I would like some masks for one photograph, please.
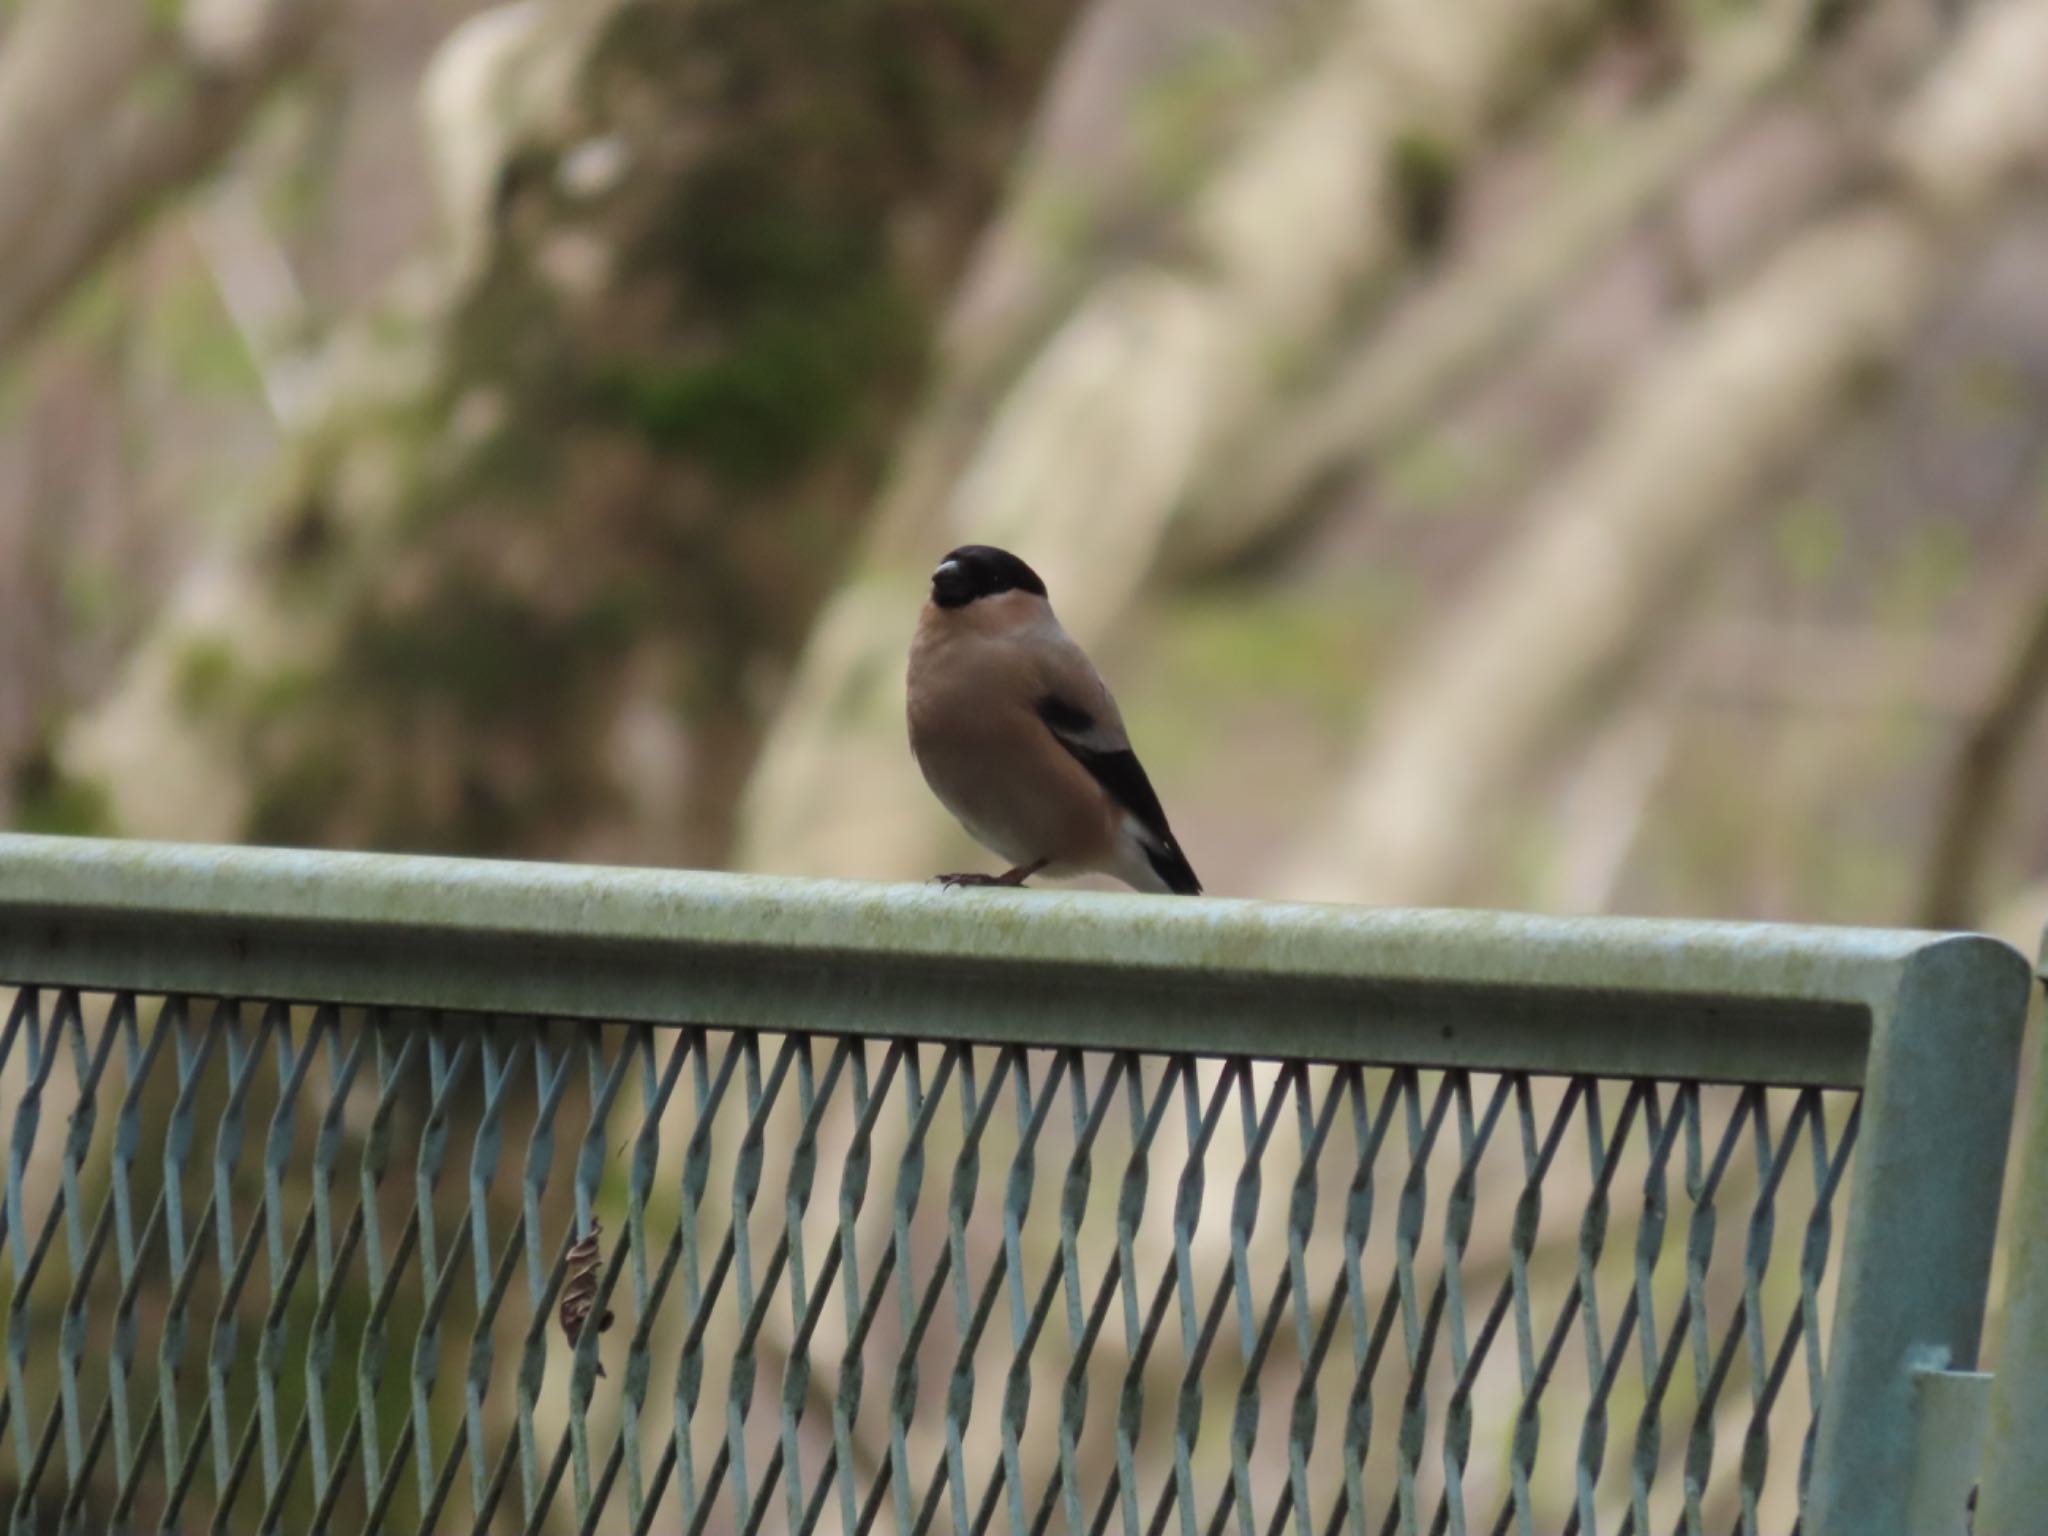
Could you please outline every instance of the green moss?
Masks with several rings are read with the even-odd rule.
[[[12,427],[34,394],[34,370],[18,358],[14,361],[0,360],[0,429]]]
[[[407,610],[367,615],[355,628],[355,648],[349,662],[351,690],[373,700],[441,700],[481,723],[553,712],[583,679],[583,668],[594,659],[616,655],[626,643],[621,608],[601,605],[561,618],[543,614],[528,603],[462,576],[445,584],[432,601]]]
[[[488,497],[497,511],[517,511],[551,522],[558,518],[565,471],[561,454],[570,413],[544,401],[531,402],[531,415],[507,422],[462,456],[452,475],[436,475],[429,465],[437,444],[423,435],[404,473],[413,486],[408,513],[417,522],[436,523],[448,507]],[[423,434],[432,431],[432,415],[421,415],[417,423]]]
[[[1809,591],[1825,585],[1840,569],[1846,550],[1846,533],[1838,510],[1813,498],[1803,498],[1789,507],[1773,529],[1772,540],[1779,565],[1794,586]]]
[[[58,335],[84,349],[96,351],[110,344],[128,319],[130,295],[126,280],[126,264],[117,260],[102,264],[92,275],[76,286],[57,314],[54,329]]]
[[[320,696],[322,684],[319,676],[303,666],[284,665],[267,669],[242,692],[243,705],[251,722],[260,727],[317,715],[323,702]]]
[[[217,637],[205,637],[194,641],[185,647],[173,663],[173,695],[181,709],[192,715],[206,714],[221,708],[229,699],[240,668],[231,646]]]
[[[247,827],[252,840],[284,846],[317,844],[326,840],[338,808],[350,801],[354,787],[354,772],[350,755],[332,749],[334,744],[323,741],[295,754],[287,763],[263,775],[253,792]]]
[[[1915,529],[1883,575],[1878,602],[1879,610],[1889,621],[1903,625],[1927,624],[1968,588],[1974,568],[1971,534],[1967,528],[1954,523],[1934,523]]]
[[[619,574],[616,579],[585,604],[579,616],[577,630],[583,645],[592,652],[607,656],[623,650],[652,632],[657,626],[672,595],[672,573],[643,567]]]
[[[1462,429],[1432,431],[1409,441],[1386,466],[1382,483],[1396,512],[1411,517],[1482,511],[1489,501],[1507,495],[1524,469],[1523,444],[1501,433]]]
[[[1317,596],[1294,591],[1253,594],[1235,591],[1178,601],[1161,617],[1167,664],[1174,677],[1199,680],[1220,699],[1238,699],[1248,706],[1276,697],[1295,700],[1311,709],[1319,720],[1340,724],[1356,718],[1374,678],[1373,637],[1388,612],[1372,591],[1349,590]]]
[[[2031,408],[2034,396],[2028,381],[2009,359],[1991,357],[1973,358],[1956,372],[1954,389],[1957,401],[1967,415],[1976,421],[1997,423],[2016,420]]]
[[[838,207],[834,196],[801,197],[772,155],[734,152],[706,166],[633,257],[636,266],[679,268],[684,280],[682,303],[708,318],[710,333],[686,360],[616,363],[600,371],[593,390],[599,409],[666,452],[692,456],[728,486],[757,489],[784,481],[856,435],[875,384],[916,352],[922,331],[915,306],[895,288],[873,220]]]
[[[1855,0],[1818,0],[1807,17],[1807,27],[1810,38],[1818,45],[1833,42],[1846,28],[1848,23],[1859,11]],[[1695,0],[1694,9],[1699,9],[1699,0]]]
[[[170,115],[193,90],[193,78],[176,51],[160,50],[156,55],[146,60],[128,87],[128,106],[148,112]]]
[[[858,215],[850,194],[808,187],[800,172],[807,156],[801,138],[784,130],[732,145],[705,160],[636,252],[640,262],[674,263],[696,297],[744,312],[806,300],[829,299],[877,269],[884,255],[880,229]]]
[[[1045,255],[1054,259],[1067,258],[1082,250],[1094,230],[1094,207],[1082,189],[1043,176],[1024,188],[1016,216],[1028,239]]]
[[[1133,124],[1141,171],[1154,192],[1168,196],[1186,187],[1210,158],[1220,128],[1232,105],[1246,98],[1256,80],[1255,53],[1234,43],[1205,38],[1189,45],[1142,88],[1135,105]]]
[[[1397,220],[1411,248],[1425,255],[1438,253],[1448,239],[1456,206],[1461,171],[1458,152],[1444,140],[1419,130],[1403,133],[1392,146],[1389,171]]]
[[[281,235],[297,235],[316,230],[334,207],[334,178],[339,158],[337,141],[339,116],[334,97],[344,88],[339,80],[320,79],[301,85],[287,84],[276,92],[264,110],[266,128],[281,149],[276,162],[255,188],[266,222]]]
[[[60,575],[64,610],[75,632],[103,630],[121,625],[133,606],[125,600],[126,584],[116,566],[106,557],[78,553],[64,563]]]
[[[596,391],[603,408],[666,452],[690,454],[721,480],[743,488],[765,487],[789,478],[852,433],[879,352],[887,349],[895,322],[885,298],[861,294],[837,311],[767,313],[745,324],[730,345],[703,362],[667,367],[613,369],[600,378]]]
[[[693,457],[728,488],[756,489],[792,479],[825,452],[859,443],[874,402],[888,402],[922,353],[928,307],[902,289],[879,208],[893,201],[892,183],[919,170],[957,121],[953,72],[933,66],[930,51],[1002,47],[999,16],[977,0],[942,6],[866,5],[823,12],[782,3],[736,11],[711,7],[682,37],[645,39],[648,57],[676,50],[722,59],[723,72],[700,88],[727,96],[729,136],[705,150],[622,256],[624,273],[674,285],[675,314],[689,323],[679,346],[622,361],[613,354],[592,379],[598,408],[668,453]],[[813,79],[787,78],[792,50],[803,59],[825,50],[833,62]],[[760,71],[776,60],[778,86],[769,89]]]
[[[63,835],[107,835],[115,831],[111,804],[103,785],[65,772],[46,750],[36,750],[16,766],[12,775],[13,825],[18,831]]]
[[[188,392],[199,395],[243,396],[259,388],[260,380],[244,343],[221,306],[216,289],[195,270],[170,283],[144,314],[145,344],[161,356],[172,377]]]
[[[1020,9],[1004,0],[927,0],[934,20],[948,29],[957,45],[984,65],[993,66],[1008,57],[1023,44]]]

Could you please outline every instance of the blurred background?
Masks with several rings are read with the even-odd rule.
[[[0,10],[0,818],[12,827],[915,878],[973,856],[922,787],[902,741],[901,661],[929,568],[960,541],[1012,546],[1044,572],[1066,625],[1100,657],[1196,866],[1216,893],[1991,928],[2029,946],[2048,910],[2048,719],[2048,24],[2039,5],[1885,0],[1135,0],[806,4],[248,0],[96,6],[16,0]]]
[[[1006,545],[1043,572],[1064,623],[1099,659],[1194,865],[1216,895],[1985,928],[2034,951],[2048,894],[2048,0],[516,0],[0,0],[0,826],[33,830],[913,878],[985,864],[928,796],[903,741],[902,660],[930,566],[955,543]]]

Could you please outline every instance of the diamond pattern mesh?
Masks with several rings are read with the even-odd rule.
[[[701,1532],[1784,1532],[1796,1526],[1831,1296],[1830,1246],[1858,1124],[1853,1093],[920,1043],[48,991],[1,995],[0,1104],[9,1145],[0,1262],[7,1335],[0,1488],[19,1528],[89,1527]]]

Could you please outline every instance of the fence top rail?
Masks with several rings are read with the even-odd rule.
[[[1854,928],[1411,910],[1037,890],[1009,891],[657,870],[0,834],[0,982],[1035,1045],[1252,1054],[1287,1059],[1847,1086],[1860,1084],[1872,1029],[1910,969],[1939,957],[1943,975],[1996,992],[2031,969],[2016,950],[1984,936]]]

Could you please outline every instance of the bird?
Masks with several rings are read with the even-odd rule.
[[[1127,737],[1118,707],[1095,667],[1055,617],[1043,579],[1018,555],[984,544],[951,549],[934,569],[909,652],[906,682],[908,729],[913,756],[933,794],[975,840],[1011,864],[1003,874],[952,873],[934,877],[946,886],[1019,886],[1036,874],[1056,879],[1100,871],[1141,892],[1198,895],[1203,890]]]

